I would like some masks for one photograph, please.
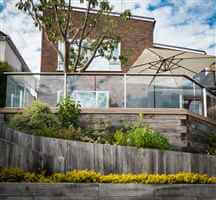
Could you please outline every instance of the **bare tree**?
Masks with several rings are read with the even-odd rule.
[[[20,0],[16,5],[19,10],[21,10],[30,15],[34,22],[35,26],[44,31],[44,35],[51,45],[59,55],[64,64],[64,72],[72,71],[70,72],[84,71],[87,69],[95,57],[104,57],[108,59],[120,59],[121,62],[127,62],[127,57],[122,55],[117,58],[114,57],[113,53],[121,38],[116,33],[117,23],[112,14],[113,8],[107,0],[86,0],[88,6],[80,12],[77,11],[77,8],[72,6],[72,0]],[[122,20],[124,24],[131,16],[129,9],[120,14],[119,20]],[[64,43],[64,53],[59,51],[57,43],[60,41]],[[84,0],[80,0],[81,3]]]

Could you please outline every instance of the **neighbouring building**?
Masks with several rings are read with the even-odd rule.
[[[9,36],[1,31],[0,32],[0,61],[5,62],[6,62],[12,67],[14,71],[21,72],[30,72],[30,70],[26,63],[13,42]]]
[[[34,82],[34,78],[30,77],[24,82],[19,79],[21,78],[17,78],[16,75],[11,75],[9,76],[5,75],[0,77],[0,92],[2,96],[5,96],[5,98],[2,98],[0,102],[0,107],[5,107],[3,106],[12,107],[22,107],[30,102],[33,98],[30,87]],[[13,42],[9,36],[1,31],[0,32],[0,61],[8,63],[12,68],[14,72],[30,72],[30,70],[20,53]]]

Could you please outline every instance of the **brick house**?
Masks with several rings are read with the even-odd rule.
[[[125,55],[129,49],[130,53],[128,55],[128,66],[132,65],[138,58],[142,53],[145,48],[150,48],[153,44],[153,33],[155,25],[155,19],[146,17],[136,16],[132,16],[130,20],[124,24],[120,21],[120,13],[112,13],[112,17],[117,23],[118,30],[116,30],[116,34],[121,37],[121,41],[118,50],[119,53]],[[62,71],[61,68],[58,56],[55,50],[52,48],[44,35],[44,31],[42,34],[42,41],[41,64],[41,72],[51,72]],[[88,70],[93,71],[123,71],[124,66],[121,66],[120,62],[113,65],[103,58],[95,58],[91,64]],[[84,14],[83,13],[81,8],[80,8],[73,12],[73,19],[77,19],[78,27],[81,16]],[[94,32],[90,37],[94,38]]]

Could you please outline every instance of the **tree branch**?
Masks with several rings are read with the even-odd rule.
[[[96,25],[99,23],[94,21],[92,24],[89,24],[89,28],[84,37],[85,38],[87,38],[96,27]],[[100,10],[94,15],[92,16],[94,17],[93,20],[97,20],[100,19],[101,15],[102,17],[103,12]],[[93,26],[90,26],[91,25]]]
[[[80,28],[76,30],[76,32],[72,38],[69,43],[70,45],[73,44],[79,34],[81,30],[81,28]]]
[[[41,30],[42,29],[44,33],[44,35],[46,39],[49,43],[51,47],[55,50],[57,54],[59,54],[60,57],[63,62],[64,60],[64,58],[62,54],[58,49],[54,43],[49,40],[47,33],[47,29],[45,25],[41,23],[41,20],[40,22],[39,17],[36,11],[36,8],[33,2],[34,1],[30,1],[32,7],[33,12],[32,13],[29,7],[28,11],[29,15],[37,22]]]
[[[69,0],[69,5],[67,15],[67,20],[66,24],[65,33],[66,37],[68,37],[67,32],[68,34],[68,29],[71,18],[71,0]]]
[[[81,48],[83,40],[83,38],[87,25],[89,14],[92,1],[93,0],[89,0],[88,5],[87,11],[85,15],[84,25],[83,23],[83,25],[81,34],[78,48],[78,53],[77,58],[75,62],[75,71],[79,62],[81,52]]]
[[[57,5],[55,4],[54,6],[55,10],[54,8],[57,23],[59,30],[62,35],[62,36],[64,39],[65,41],[66,37],[65,33],[64,33],[59,20],[58,9]]]
[[[32,8],[33,12],[32,13],[29,7],[27,9],[29,14],[32,18],[32,19],[38,23],[40,29],[41,29],[45,26],[43,25],[42,25],[40,20],[38,19],[40,18],[37,12],[37,10],[33,2],[34,1],[30,1]]]
[[[95,57],[97,52],[99,48],[103,42],[105,38],[104,34],[103,36],[101,36],[96,46],[90,59],[89,60],[80,71],[85,71],[89,66]]]

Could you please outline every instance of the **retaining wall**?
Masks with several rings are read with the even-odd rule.
[[[23,200],[84,200],[216,200],[216,185],[187,185],[183,184],[175,185],[153,185],[131,184],[61,184],[47,184],[11,183],[0,183],[0,200],[12,200],[16,199]]]
[[[211,176],[216,176],[216,157],[207,155],[186,153],[182,152],[166,151],[162,151],[150,149],[138,149],[134,147],[128,147],[109,145],[96,144],[79,142],[48,138],[29,135],[1,126],[0,131],[0,166],[5,167],[18,167],[27,170],[33,170],[45,167],[53,171],[67,171],[73,169],[85,169],[94,170],[103,174],[112,173],[139,173],[143,172],[148,173],[175,173],[181,171],[205,173]]]
[[[158,108],[154,109],[150,108],[141,109],[129,108],[125,109],[119,108],[112,108],[108,109],[83,109],[81,113],[80,122],[81,127],[88,127],[96,129],[102,129],[106,128],[110,131],[113,131],[117,128],[121,128],[125,122],[130,123],[137,121],[141,112],[145,123],[168,138],[169,142],[172,146],[173,149],[182,151],[202,153],[207,151],[209,143],[209,137],[216,137],[216,122],[209,119],[193,113],[189,112],[185,109],[163,108]],[[23,109],[18,109],[0,108],[0,124],[3,119],[3,117],[8,120],[12,117],[15,113],[23,111]],[[56,109],[53,109],[53,112],[56,112]]]

